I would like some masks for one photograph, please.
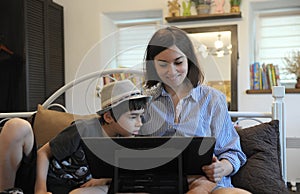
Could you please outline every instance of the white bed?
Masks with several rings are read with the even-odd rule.
[[[286,160],[286,130],[284,108],[284,102],[285,90],[282,86],[275,86],[272,91],[273,101],[269,112],[248,112],[230,111],[230,116],[238,119],[235,123],[241,122],[242,120],[249,119],[253,119],[258,122],[262,118],[268,118],[271,120],[279,120],[279,137],[280,149],[281,173],[282,179],[285,184],[287,179]],[[118,74],[126,72],[131,74],[130,78],[137,76],[143,76],[143,72],[141,70],[137,70],[122,68],[117,69],[113,69],[95,72],[88,74],[68,83],[62,87],[49,97],[42,105],[46,109],[47,109],[53,106],[57,106],[61,107],[64,111],[69,112],[64,106],[54,103],[53,102],[61,95],[71,88],[83,82],[90,81],[98,82],[95,93],[96,97],[101,87],[102,83],[102,77],[109,76],[113,74]],[[17,117],[26,118],[31,116],[37,112],[36,110],[32,112],[26,112],[4,113],[0,113],[0,124],[6,120],[10,118]]]

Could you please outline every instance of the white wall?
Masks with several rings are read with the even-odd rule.
[[[64,6],[65,32],[65,40],[66,82],[73,80],[78,72],[80,74],[102,69],[104,65],[101,61],[104,56],[110,58],[106,55],[102,55],[99,64],[88,65],[84,68],[80,66],[86,55],[91,55],[88,51],[95,47],[99,46],[98,42],[105,39],[112,29],[108,30],[112,25],[109,20],[106,20],[102,13],[113,12],[135,11],[152,10],[162,10],[165,16],[167,13],[167,0],[112,0],[108,1],[100,0],[56,0],[54,1]],[[239,54],[240,58],[238,66],[238,109],[242,111],[270,111],[272,99],[271,94],[246,95],[245,91],[249,88],[249,78],[248,66],[252,61],[252,51],[253,45],[251,45],[253,14],[253,10],[262,8],[266,9],[270,6],[284,7],[287,5],[300,6],[300,0],[244,0],[241,6],[242,18],[225,20],[176,23],[179,27],[189,27],[219,25],[227,25],[238,24],[238,30]],[[286,94],[285,101],[286,105],[287,131],[287,137],[300,137],[300,122],[298,110],[300,110],[300,94]],[[300,169],[294,161],[299,160],[300,149],[288,149],[287,153],[288,159],[288,179],[300,181]],[[72,105],[82,104],[83,92],[78,92],[73,95],[69,92],[67,98],[67,107],[72,109]],[[107,42],[99,47],[100,51],[107,51],[112,45]],[[87,110],[79,108],[73,111],[80,113],[86,113]],[[75,99],[74,103],[71,99]]]

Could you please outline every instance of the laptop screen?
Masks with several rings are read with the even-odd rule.
[[[178,173],[179,170],[185,175],[200,175],[204,173],[201,169],[203,165],[207,165],[211,163],[215,144],[215,137],[162,137],[148,136],[146,137],[116,137],[112,138],[106,137],[93,137],[83,138],[83,148],[86,154],[87,159],[93,178],[113,178],[116,172],[147,174]]]

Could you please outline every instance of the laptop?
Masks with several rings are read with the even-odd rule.
[[[91,173],[94,178],[113,178],[113,187],[111,193],[120,192],[133,192],[168,193],[183,193],[187,188],[187,181],[183,178],[189,175],[203,175],[202,166],[210,164],[212,160],[215,143],[215,137],[167,137],[147,136],[145,137],[87,137],[82,139],[83,143],[83,147]]]

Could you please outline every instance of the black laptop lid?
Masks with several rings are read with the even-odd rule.
[[[150,137],[146,137],[117,137],[113,138],[105,137],[93,137],[83,138],[83,146],[92,175],[95,178],[106,178],[113,177],[116,169],[126,172],[135,173],[174,173],[178,172],[178,168],[182,167],[183,174],[188,175],[196,175],[203,174],[201,169],[203,165],[211,164],[215,142],[215,137]]]

